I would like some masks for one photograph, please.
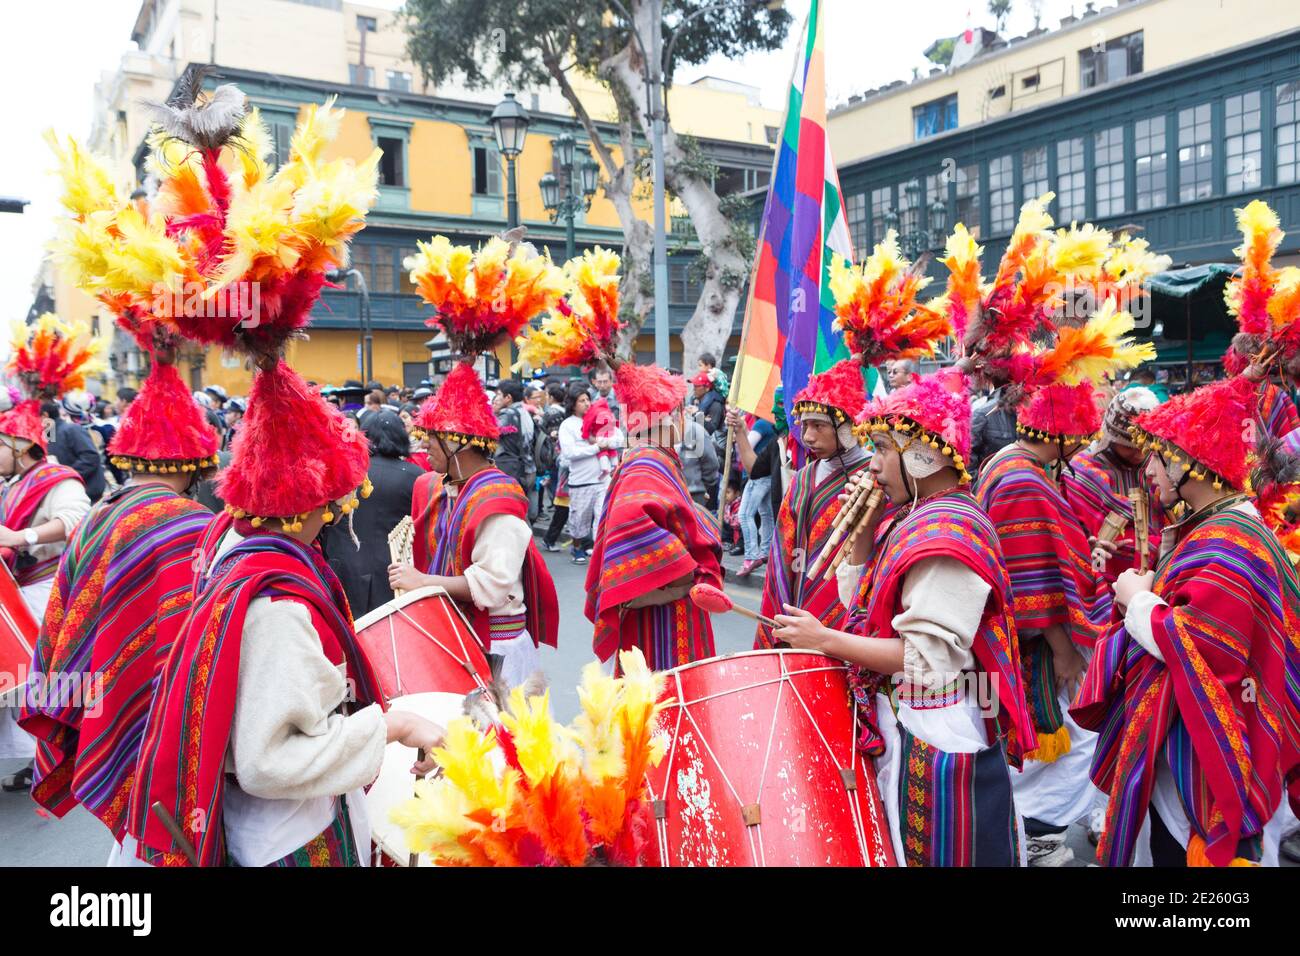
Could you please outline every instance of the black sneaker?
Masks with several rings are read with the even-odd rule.
[[[0,785],[4,791],[13,793],[30,791],[33,783],[34,765],[30,764],[7,778]]]

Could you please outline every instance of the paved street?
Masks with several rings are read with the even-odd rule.
[[[0,866],[29,865],[56,866],[79,865],[100,866],[107,857],[112,842],[105,829],[90,815],[79,808],[63,820],[39,815],[36,806],[26,794],[0,793]],[[568,722],[578,711],[577,687],[582,667],[592,659],[591,628],[584,615],[586,566],[573,566],[566,551],[546,555],[560,599],[561,629],[558,649],[542,648],[542,663],[551,683],[553,712],[558,719]],[[734,613],[714,618],[718,653],[730,653],[751,648],[754,630],[752,622]],[[735,599],[757,609],[760,589],[732,584],[727,587]],[[21,767],[21,762],[0,760],[0,777],[5,777]]]

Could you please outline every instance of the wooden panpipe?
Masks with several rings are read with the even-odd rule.
[[[1140,486],[1130,489],[1128,495],[1133,507],[1133,517],[1135,533],[1135,548],[1137,553],[1139,573],[1146,573],[1149,569],[1149,552],[1150,536],[1149,513],[1149,502],[1146,490]]]
[[[826,543],[807,570],[807,578],[814,579],[825,565],[822,580],[831,580],[838,568],[851,553],[858,539],[873,515],[883,501],[883,489],[877,486],[869,473],[864,472],[862,479],[854,490],[853,495],[841,508]]]

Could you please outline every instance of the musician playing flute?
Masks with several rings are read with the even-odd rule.
[[[838,597],[850,614],[844,628],[830,628],[807,611],[789,603],[776,617],[775,639],[846,660],[862,668],[853,686],[865,727],[858,745],[874,762],[898,857],[910,866],[1015,866],[1022,856],[1008,763],[1017,768],[1037,741],[1022,689],[1009,577],[995,528],[971,496],[965,464],[970,448],[970,402],[965,377],[953,370],[921,378],[868,405],[862,415],[874,446],[869,472],[897,510],[887,519],[877,510],[856,540],[850,557],[837,571]]]
[[[1101,734],[1091,769],[1092,780],[1111,795],[1097,854],[1104,866],[1277,865],[1279,840],[1290,810],[1300,808],[1300,722],[1295,679],[1300,670],[1300,580],[1277,536],[1266,526],[1247,491],[1252,485],[1265,501],[1277,481],[1300,465],[1300,453],[1274,450],[1252,476],[1248,422],[1257,421],[1258,385],[1238,375],[1179,396],[1135,419],[1134,438],[1151,454],[1147,467],[1166,507],[1182,501],[1191,513],[1166,529],[1155,572],[1124,571],[1115,585],[1114,600],[1122,616],[1099,643],[1085,682],[1070,711],[1079,723]]]
[[[555,586],[527,521],[528,501],[517,481],[497,468],[489,460],[499,438],[499,427],[477,373],[469,363],[458,363],[434,397],[428,399],[416,416],[416,425],[429,435],[428,454],[433,471],[417,479],[413,503],[416,566],[394,562],[389,568],[389,583],[394,589],[411,590],[426,586],[440,586],[462,607],[486,653],[502,656],[502,677],[509,687],[521,684],[540,667],[539,645],[557,645],[559,616]]]
[[[1101,436],[1088,447],[1070,459],[1070,466],[1062,476],[1062,490],[1091,539],[1094,567],[1109,586],[1125,570],[1139,566],[1136,550],[1135,510],[1131,492],[1138,491],[1145,497],[1148,535],[1147,567],[1153,567],[1164,522],[1164,513],[1151,481],[1144,473],[1146,455],[1131,442],[1129,428],[1135,416],[1155,408],[1160,402],[1150,389],[1135,387],[1117,393],[1110,401],[1103,419]],[[1123,521],[1115,537],[1107,541],[1101,532],[1109,514],[1113,513]]]
[[[806,387],[796,395],[793,406],[796,427],[809,460],[791,479],[778,512],[764,584],[762,613],[769,618],[790,604],[807,610],[829,628],[842,628],[848,611],[838,598],[834,577],[824,578],[819,567],[816,574],[809,574],[830,539],[841,510],[841,498],[851,478],[865,470],[868,456],[853,433],[853,421],[866,404],[866,392],[861,364],[851,359],[841,361],[827,371],[811,376]],[[768,625],[759,624],[755,641],[755,649],[772,648],[775,642]]]

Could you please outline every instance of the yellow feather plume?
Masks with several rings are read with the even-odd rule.
[[[1100,277],[1103,264],[1110,254],[1111,233],[1086,222],[1081,228],[1072,222],[1069,229],[1061,229],[1057,231],[1051,246],[1051,264],[1053,268],[1067,278],[1083,281],[1091,281]]]
[[[86,215],[97,211],[115,208],[120,203],[117,187],[106,159],[87,152],[73,137],[68,137],[66,147],[62,145],[53,130],[47,130],[44,137],[58,159],[57,173],[63,182],[63,192],[59,200],[73,215]]]
[[[334,107],[338,96],[331,96],[322,104],[312,104],[308,106],[303,117],[291,138],[289,163],[310,166],[318,164],[325,146],[336,139],[345,111]]]
[[[107,266],[104,285],[109,288],[145,297],[152,297],[167,289],[174,288],[178,279],[183,279],[186,267],[180,247],[175,240],[167,235],[163,223],[159,220],[150,221],[132,206],[126,206],[116,216],[116,226],[121,236],[121,241],[110,246],[105,255]]]
[[[549,691],[540,696],[526,698],[522,687],[513,689],[510,697],[508,709],[501,714],[501,720],[513,735],[521,768],[529,783],[535,785],[556,771],[563,757],[562,742],[549,712]]]
[[[1043,368],[1050,378],[1065,385],[1076,385],[1085,380],[1099,381],[1106,375],[1122,369],[1133,368],[1157,357],[1154,345],[1149,342],[1136,343],[1124,337],[1134,330],[1135,323],[1131,313],[1117,309],[1114,299],[1107,299],[1082,328],[1065,327],[1060,329],[1057,343],[1044,359]]]
[[[585,771],[595,782],[624,773],[623,742],[618,723],[621,700],[622,681],[604,674],[599,663],[593,662],[584,667],[578,693],[582,711],[576,719],[571,734],[582,750]]]
[[[472,860],[474,856],[460,844],[461,837],[484,830],[483,826],[469,819],[467,815],[474,809],[472,802],[449,780],[440,779],[431,781],[422,780],[415,783],[415,797],[390,809],[390,819],[403,828],[408,846],[415,852],[432,852],[438,860],[451,862]]]
[[[443,746],[432,751],[431,755],[442,769],[445,778],[461,792],[472,806],[487,809],[494,813],[506,810],[518,773],[508,768],[499,778],[489,756],[496,746],[492,738],[478,731],[468,717],[458,717],[448,723]]]

